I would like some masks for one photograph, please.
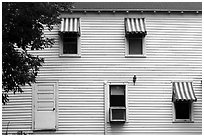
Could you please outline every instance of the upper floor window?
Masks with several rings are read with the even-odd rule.
[[[126,18],[125,21],[126,40],[126,57],[145,57],[145,39],[146,33],[145,22],[144,18]]]
[[[79,18],[63,18],[61,22],[60,37],[60,56],[65,57],[80,57],[81,54],[80,49],[80,22]]]
[[[64,33],[62,37],[63,45],[63,54],[77,54],[78,52],[78,37],[76,33]]]

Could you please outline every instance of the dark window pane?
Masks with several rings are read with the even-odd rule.
[[[143,53],[142,48],[143,43],[142,45],[142,39],[140,38],[129,38],[129,54],[142,54]]]
[[[125,120],[125,110],[123,109],[113,109],[112,112],[112,119],[115,120],[121,120],[121,119]]]
[[[73,33],[68,32],[64,33],[63,32],[63,37],[77,37],[77,33]]]
[[[63,42],[76,43],[76,41],[77,37],[64,37],[64,41]]]
[[[77,43],[71,43],[67,42],[63,44],[64,48],[63,46],[63,54],[77,54]]]
[[[123,85],[110,85],[110,106],[121,106],[125,107],[125,86]]]
[[[125,96],[123,95],[111,95],[110,98],[110,104],[111,108],[113,106],[121,106],[125,107]]]
[[[77,34],[67,33],[66,32],[63,36],[63,54],[77,54]]]
[[[176,115],[176,119],[190,119],[190,102],[175,102],[175,107]]]
[[[125,95],[125,86],[123,85],[111,85],[110,88],[110,95]]]

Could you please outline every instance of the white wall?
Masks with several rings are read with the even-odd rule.
[[[59,58],[59,45],[58,26],[52,32],[46,31],[45,33],[49,36],[55,38],[56,42],[52,48],[47,48],[41,51],[34,51],[38,54],[45,58],[45,63],[38,75],[38,80],[55,80],[59,81],[58,102],[59,113],[58,124],[59,129],[56,133],[99,134],[104,134],[104,81],[129,81],[128,90],[129,122],[119,126],[113,126],[107,125],[108,134],[113,134],[158,133],[164,133],[201,134],[202,127],[201,110],[202,91],[201,87],[202,63],[202,22],[201,15],[195,14],[172,14],[163,15],[157,14],[133,14],[128,17],[145,17],[147,33],[146,40],[146,58],[125,58],[125,41],[124,18],[128,16],[125,14],[116,15],[90,14],[78,14],[77,17],[81,17],[81,58]],[[171,80],[189,80],[193,82],[195,93],[198,101],[194,103],[194,123],[172,123],[172,106],[171,102],[172,92]],[[5,132],[7,122],[11,120],[10,132],[18,130],[31,130],[32,120],[31,110],[32,100],[31,88],[27,87],[25,93],[12,97],[8,105],[3,106],[2,123],[3,132]],[[137,76],[136,86],[133,85],[132,80],[134,74],[138,75]],[[75,16],[74,13],[69,16]]]

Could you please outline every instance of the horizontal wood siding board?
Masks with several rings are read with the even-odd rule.
[[[24,92],[22,93],[16,93],[15,96],[12,92],[10,93],[9,94],[9,101],[6,105],[2,105],[2,134],[5,134],[6,130],[8,134],[16,134],[19,130],[23,131],[27,133],[32,133],[31,127],[32,123],[32,109],[31,111],[32,104],[31,87],[27,86],[26,87],[22,87],[22,88]],[[7,124],[8,126],[8,131],[7,128]]]
[[[129,122],[119,126],[107,124],[107,128],[108,134],[201,134],[202,128],[202,91],[201,87],[202,73],[202,23],[201,16],[185,15],[149,15],[145,16],[147,33],[146,40],[146,58],[125,58],[125,39],[124,16],[92,15],[81,15],[81,58],[59,58],[59,43],[58,26],[54,26],[54,31],[45,30],[45,36],[55,39],[55,44],[50,48],[45,48],[44,50],[30,51],[33,55],[38,55],[45,58],[45,63],[40,69],[37,80],[55,80],[59,81],[58,94],[58,131],[53,133],[66,134],[104,134],[104,84],[105,81],[115,81],[119,80],[128,82],[128,94]],[[20,130],[28,132],[32,131],[32,96],[31,87],[26,86],[24,94],[11,95],[11,99],[9,103],[2,108],[2,132],[5,133],[8,121],[10,120],[9,133],[15,133]],[[198,100],[194,104],[194,123],[172,123],[172,81],[176,80],[193,81],[195,93]],[[132,82],[133,75],[137,75],[137,80],[134,86]]]

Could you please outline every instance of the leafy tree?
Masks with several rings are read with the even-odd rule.
[[[38,50],[43,49],[46,47],[50,47],[54,42],[53,40],[48,38],[43,35],[43,31],[46,26],[49,30],[53,30],[53,25],[60,24],[60,18],[59,16],[61,12],[70,10],[73,3],[60,3],[38,2],[3,2],[2,5],[2,89],[3,87],[2,94],[2,103],[4,104],[9,101],[8,91],[13,93],[20,92],[24,92],[20,87],[26,84],[32,85],[30,84],[34,82],[40,67],[44,61],[44,59],[37,56],[34,56],[28,53],[27,50]]]

